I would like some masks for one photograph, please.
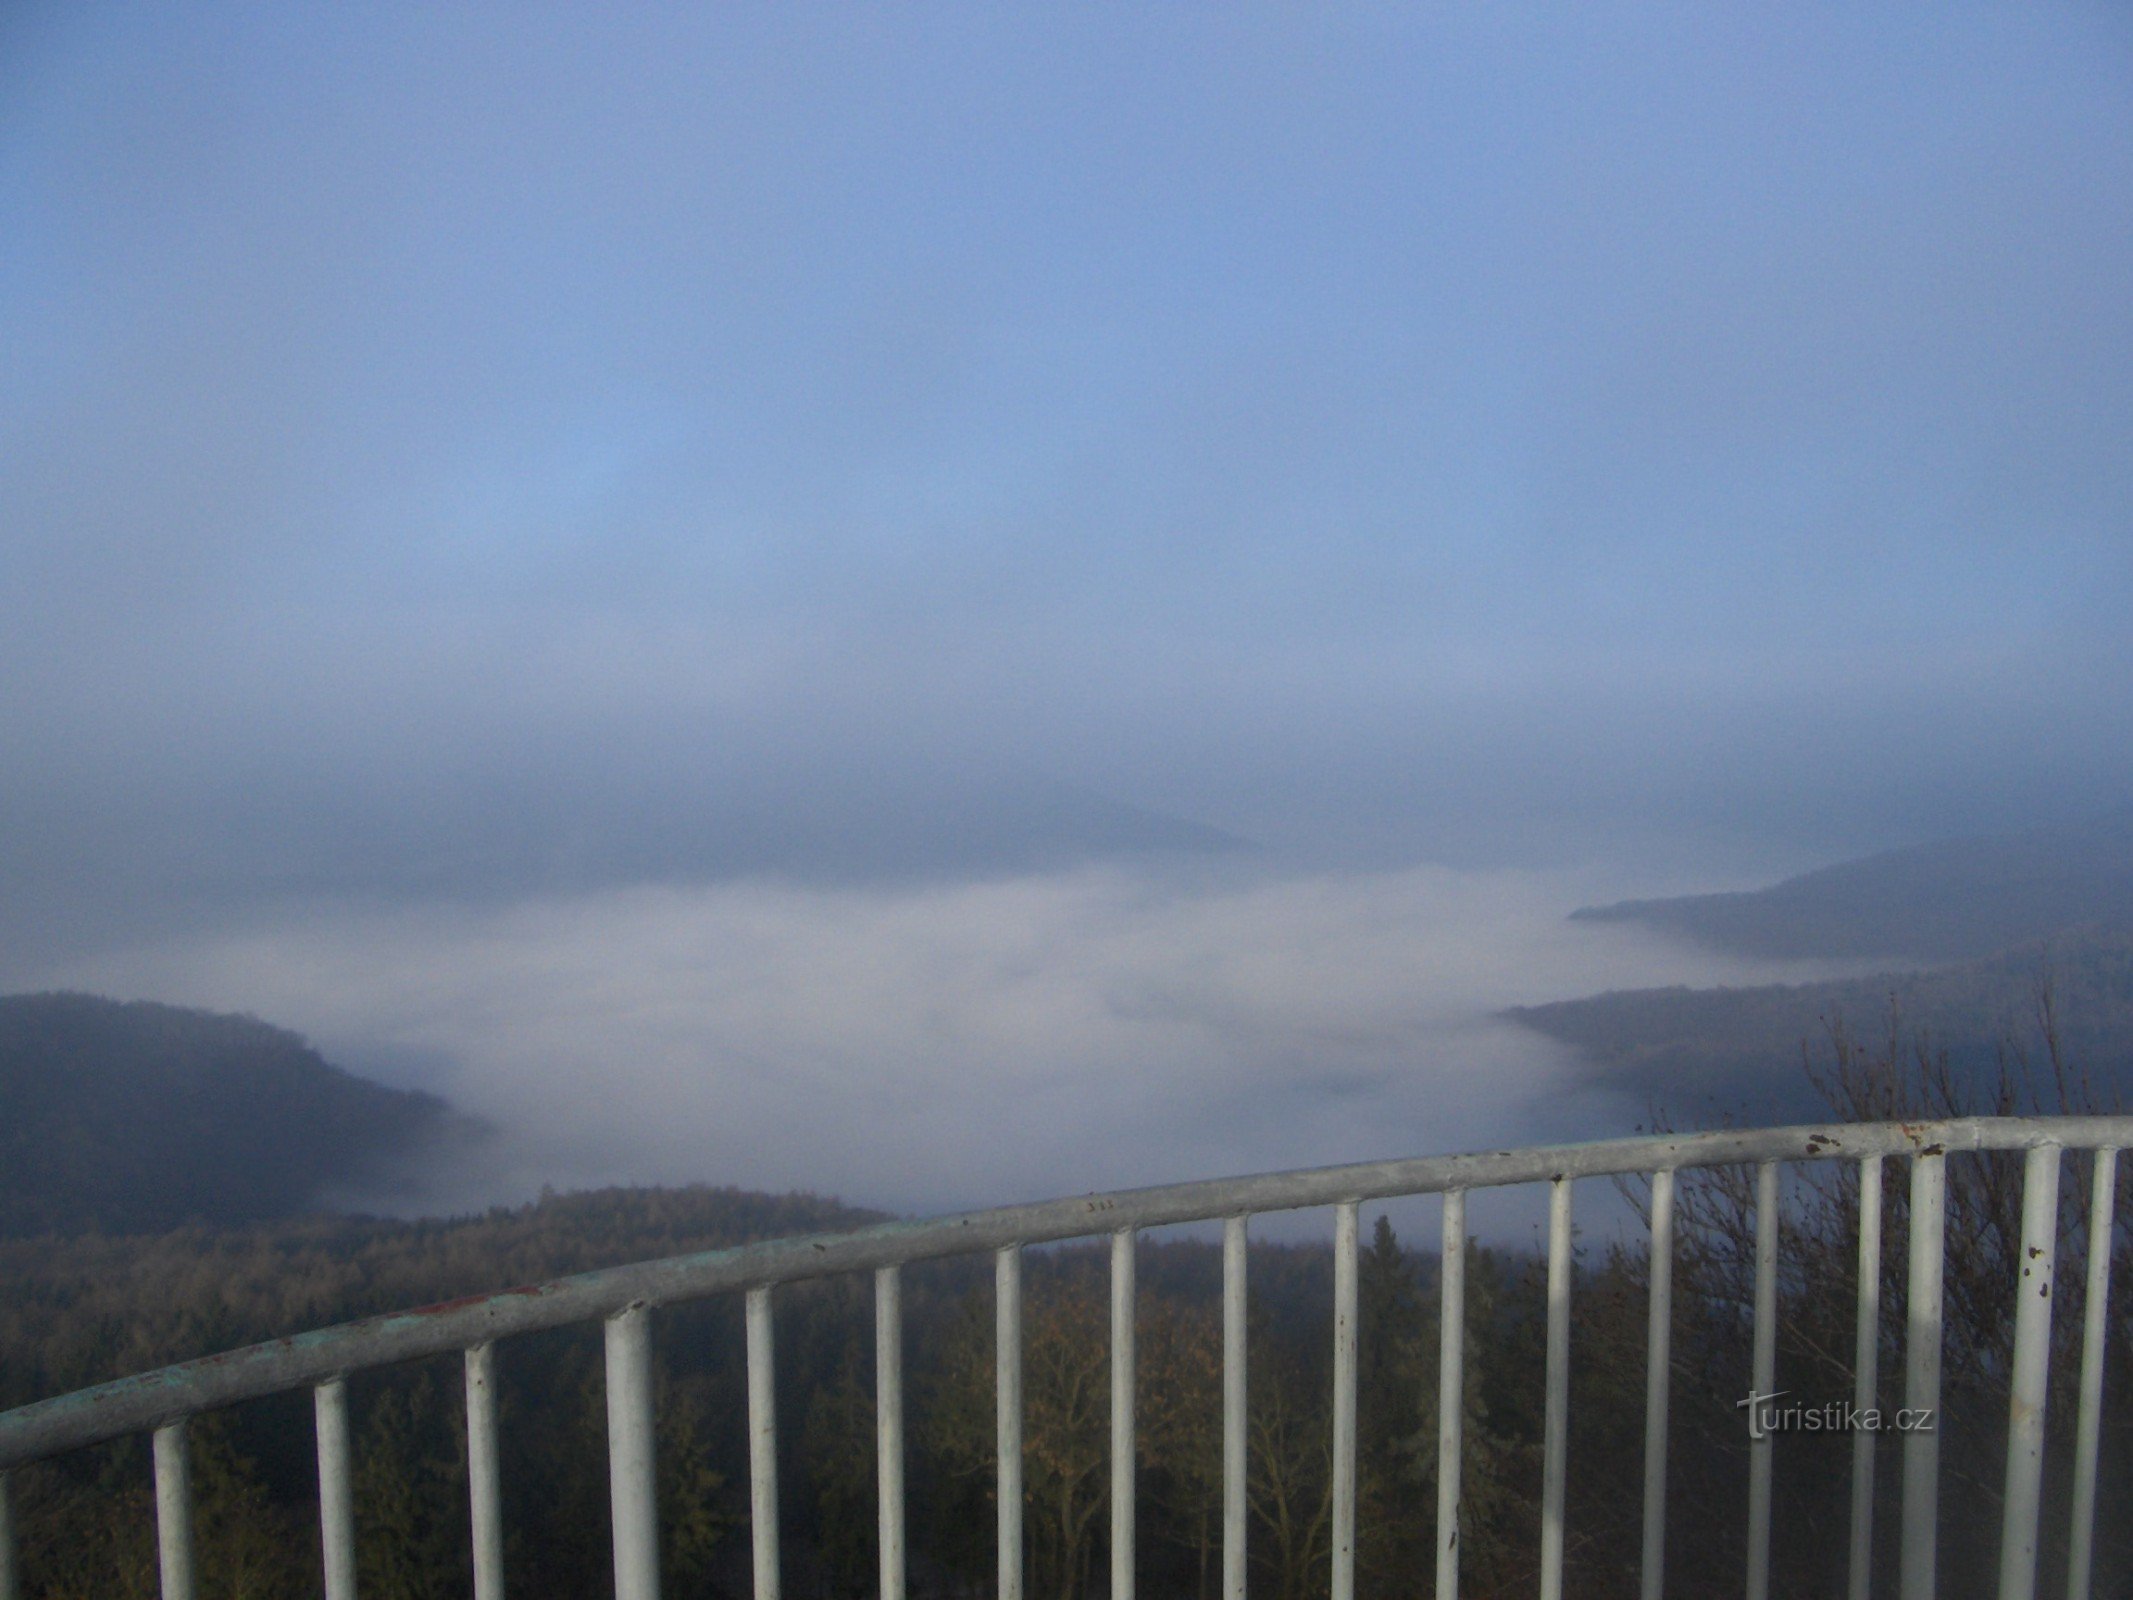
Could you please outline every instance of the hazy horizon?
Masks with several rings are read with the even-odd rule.
[[[511,1172],[674,1175],[715,1142],[724,1172],[852,1173],[876,1204],[1137,1180],[1154,1165],[1285,1165],[1601,1126],[1624,1111],[1578,1100],[1562,1062],[1481,1022],[1493,1006],[1607,985],[1782,975],[1560,920],[1583,901],[1755,884],[1871,849],[2085,817],[2133,792],[2133,24],[2115,7],[1807,6],[1768,16],[1608,4],[1487,13],[1172,7],[1160,11],[385,9],[216,2],[191,9],[14,5],[0,35],[0,988],[66,983],[258,1013],[395,1082],[425,1081],[511,1128]],[[945,1103],[1054,1153],[1026,1168],[968,1157],[980,1120],[918,1125]]]

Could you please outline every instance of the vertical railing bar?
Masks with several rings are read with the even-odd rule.
[[[775,1401],[775,1370],[771,1288],[764,1286],[747,1291],[745,1302],[749,1432],[750,1486],[754,1600],[780,1600],[779,1506]]]
[[[615,1600],[659,1600],[660,1577],[656,1490],[656,1442],[652,1365],[650,1309],[637,1303],[608,1318],[605,1324],[605,1373]]]
[[[1000,1600],[1022,1600],[1024,1564],[1023,1515],[1024,1511],[1021,1259],[1021,1245],[1010,1245],[996,1252],[996,1351],[995,1374],[996,1406],[997,1538],[998,1587]]]
[[[1245,1600],[1247,1579],[1247,1333],[1248,1218],[1241,1216],[1225,1219],[1223,1253],[1223,1593],[1226,1600]]]
[[[1661,1600],[1664,1572],[1668,1415],[1670,1394],[1672,1252],[1675,1175],[1670,1168],[1652,1173],[1649,1254],[1649,1289],[1644,1459],[1643,1521],[1640,1572],[1640,1600]]]
[[[21,1600],[21,1580],[13,1517],[11,1488],[12,1472],[0,1469],[0,1600]]]
[[[1338,1204],[1335,1213],[1334,1272],[1334,1319],[1330,1584],[1331,1600],[1353,1600],[1355,1583],[1355,1546],[1358,1271],[1358,1204],[1351,1201]]]
[[[504,1588],[500,1469],[494,1343],[485,1341],[466,1350],[464,1357],[473,1584],[475,1600],[503,1600]]]
[[[315,1387],[314,1400],[325,1600],[356,1600],[356,1561],[352,1481],[345,1379],[335,1377]]]
[[[2025,1600],[2035,1592],[2062,1146],[2027,1149],[2001,1548],[2000,1595]],[[1934,1593],[1945,1284],[1946,1178],[1944,1149],[1930,1144],[1911,1157],[1905,1388],[1904,1434],[1900,1593],[1908,1600]],[[607,1367],[617,1600],[658,1595],[657,1532],[648,1309],[638,1304],[607,1319]],[[2118,1148],[2095,1149],[2068,1577],[2069,1600],[2085,1595],[2091,1568]],[[1465,1190],[1444,1191],[1439,1398],[1437,1593],[1457,1594],[1464,1371]],[[1650,1600],[1662,1593],[1675,1173],[1653,1172],[1642,1593]],[[1557,1176],[1551,1186],[1547,1406],[1543,1466],[1541,1588],[1545,1600],[1561,1594],[1567,1442],[1569,1305],[1573,1278],[1570,1182]],[[1111,1600],[1133,1600],[1135,1493],[1135,1228],[1111,1237]],[[1349,1600],[1354,1574],[1358,1202],[1337,1207],[1332,1576],[1335,1600]],[[1224,1584],[1227,1600],[1243,1595],[1246,1431],[1245,1342],[1247,1218],[1226,1218],[1224,1247]],[[1002,1600],[1022,1600],[1021,1247],[998,1250],[998,1415]],[[904,1594],[902,1378],[898,1268],[876,1272],[883,1600]],[[756,1600],[779,1600],[776,1465],[770,1289],[747,1292],[752,1497],[756,1514]],[[355,1600],[356,1581],[351,1443],[344,1377],[313,1386],[326,1600]],[[476,1600],[499,1600],[503,1591],[492,1344],[465,1351]],[[1884,1158],[1861,1157],[1854,1393],[1858,1411],[1877,1410]],[[165,1600],[192,1596],[196,1586],[185,1428],[184,1419],[154,1431],[159,1561]],[[1767,1397],[1775,1380],[1780,1163],[1757,1162],[1753,1391]],[[1875,1452],[1871,1430],[1858,1430],[1854,1442],[1849,1595],[1865,1600],[1870,1590]],[[1751,1445],[1748,1600],[1768,1597],[1771,1526],[1771,1442],[1767,1433]],[[21,1580],[7,1473],[0,1470],[0,1600],[17,1600]]]
[[[1882,1213],[1883,1156],[1862,1157],[1858,1171],[1857,1282],[1853,1405],[1862,1416],[1878,1409],[1878,1379]],[[1876,1430],[1861,1426],[1854,1431],[1848,1579],[1848,1600],[1869,1600],[1871,1583]]]
[[[1907,1302],[1905,1410],[1914,1418],[1927,1413],[1927,1423],[1904,1432],[1901,1557],[1899,1583],[1900,1600],[1934,1600],[1936,1576],[1939,1438],[1945,1195],[1945,1155],[1939,1148],[1928,1148],[1912,1158]]]
[[[2108,1299],[2114,1225],[2117,1149],[2106,1147],[2094,1151],[2088,1235],[2088,1253],[2083,1342],[2073,1480],[2067,1592],[2069,1600],[2089,1600],[2091,1574]]]
[[[877,1515],[880,1600],[905,1600],[904,1429],[900,1269],[894,1265],[877,1269],[875,1277],[875,1347],[877,1416]]]
[[[1757,1166],[1752,1396],[1769,1396],[1774,1390],[1778,1232],[1778,1170],[1775,1162],[1765,1161]],[[1766,1600],[1769,1584],[1773,1439],[1767,1430],[1757,1429],[1751,1439],[1746,1586],[1747,1600]]]
[[[1111,1582],[1108,1600],[1133,1600],[1135,1575],[1136,1453],[1135,1414],[1136,1357],[1135,1340],[1136,1291],[1135,1286],[1136,1230],[1130,1227],[1113,1233],[1111,1253],[1111,1349],[1110,1554]]]
[[[1546,1359],[1540,1591],[1541,1600],[1561,1600],[1563,1576],[1569,1394],[1569,1358],[1572,1263],[1572,1194],[1569,1179],[1559,1176],[1551,1182],[1547,1292],[1548,1300]]]
[[[2033,1600],[2036,1584],[2037,1538],[2042,1482],[2061,1149],[2054,1144],[2029,1149],[2025,1159],[2021,1241],[2014,1287],[2016,1299],[2014,1345],[2003,1507],[1999,1593],[2002,1600]]]
[[[1466,1191],[1454,1189],[1444,1192],[1440,1266],[1440,1341],[1438,1479],[1435,1576],[1437,1600],[1455,1600],[1458,1585],[1464,1383],[1463,1353],[1466,1247]]]
[[[191,1483],[186,1418],[154,1430],[153,1453],[161,1600],[194,1600],[196,1589]]]

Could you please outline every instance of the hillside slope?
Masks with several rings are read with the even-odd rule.
[[[153,1232],[196,1221],[224,1225],[284,1216],[302,1210],[325,1184],[360,1182],[428,1136],[466,1123],[434,1096],[388,1088],[332,1067],[298,1035],[247,1017],[68,993],[0,996],[0,1235],[85,1231]]]
[[[1992,1071],[2003,1057],[2041,1074],[2049,1063],[2038,1006],[2048,985],[2063,1061],[2089,1077],[2106,1103],[2121,1088],[2133,1091],[2133,931],[2101,925],[1977,961],[1930,970],[1806,984],[1696,990],[1683,987],[1611,992],[1585,999],[1514,1008],[1503,1015],[1582,1051],[1603,1083],[1647,1097],[1680,1119],[1706,1109],[1757,1116],[1817,1116],[1824,1112],[1802,1070],[1803,1059],[1827,1064],[1833,1027],[1872,1049],[1886,1044],[1892,1023],[1907,1056],[1921,1043],[1966,1075]]]
[[[1972,960],[2051,937],[2067,929],[2104,922],[2133,928],[2133,805],[2078,824],[2003,836],[1939,842],[1836,864],[1760,890],[1624,902],[1578,910],[1574,920],[1637,922],[1743,955],[1780,958],[1910,958],[1928,962]]]

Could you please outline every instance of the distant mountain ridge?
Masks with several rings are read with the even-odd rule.
[[[74,1232],[151,1233],[195,1222],[224,1225],[264,1221],[302,1212],[327,1185],[362,1183],[438,1135],[475,1126],[434,1095],[385,1087],[333,1067],[299,1036],[253,1018],[72,992],[0,996],[0,1236]]]
[[[1771,958],[1906,958],[1931,963],[1979,959],[2084,926],[2133,927],[2133,804],[2084,822],[2009,835],[1946,841],[1886,852],[1806,873],[1761,890],[1622,902],[1577,910],[1573,920],[1640,923],[1734,953]]]
[[[1513,1008],[1502,1015],[1581,1051],[1604,1084],[1655,1101],[1679,1118],[1700,1104],[1747,1115],[1792,1119],[1824,1113],[1802,1069],[1803,1059],[1829,1066],[1835,1027],[1871,1051],[1886,1046],[1893,1025],[1905,1057],[1922,1044],[1968,1077],[1991,1072],[2003,1057],[2041,1077],[2049,1067],[2038,1006],[2048,986],[2063,1060],[2088,1078],[2105,1101],[2133,1088],[2133,931],[2095,926],[1981,960],[1933,969],[1807,984],[1705,989],[1680,987],[1610,992],[1592,998]]]
[[[2038,1003],[2049,992],[2062,1060],[2110,1102],[2133,1089],[2133,805],[2079,824],[1890,851],[1803,874],[1762,890],[1627,902],[1578,910],[1575,921],[1638,923],[1730,952],[1768,958],[1883,958],[1892,968],[1875,976],[1804,984],[1693,990],[1685,987],[1624,991],[1507,1011],[1505,1017],[1580,1050],[1601,1082],[1643,1096],[1678,1118],[1697,1106],[1724,1114],[1789,1117],[1822,1113],[1802,1060],[1831,1064],[1836,1031],[1872,1051],[1893,1045],[1906,1060],[1922,1049],[1975,1081],[2005,1061],[2042,1068],[2047,1052]]]
[[[120,940],[204,931],[232,913],[342,898],[367,903],[447,900],[485,905],[643,885],[701,885],[764,878],[810,884],[926,882],[1121,863],[1190,865],[1251,857],[1257,843],[1208,823],[1116,798],[1088,787],[977,760],[786,760],[755,767],[733,755],[692,755],[680,736],[661,741],[652,755],[580,772],[514,767],[471,772],[419,808],[336,782],[332,803],[294,805],[242,787],[153,796],[153,804],[117,794],[93,817],[52,810],[0,834],[0,880],[8,883],[10,917],[0,921],[0,957],[48,962],[56,950],[86,953]],[[111,836],[129,840],[123,861],[110,852]]]

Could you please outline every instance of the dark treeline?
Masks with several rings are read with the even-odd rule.
[[[236,1232],[0,1244],[0,1404],[263,1336],[613,1261],[873,1220],[829,1202],[688,1189],[579,1195],[454,1223],[307,1222]],[[1683,1183],[1677,1236],[1667,1591],[1678,1596],[1737,1594],[1745,1552],[1753,1175],[1725,1169]],[[778,1291],[777,1352],[786,1585],[796,1596],[854,1600],[875,1591],[871,1282],[857,1277]],[[1219,1249],[1190,1241],[1143,1243],[1140,1259],[1140,1582],[1148,1595],[1211,1597],[1220,1571]],[[1076,1600],[1104,1589],[1108,1450],[1107,1279],[1102,1249],[1031,1251],[1026,1272],[1026,1520],[1034,1597]],[[910,1268],[905,1288],[912,1591],[974,1597],[992,1587],[992,1303],[988,1260]],[[1942,1593],[1986,1592],[1995,1576],[2020,1194],[2020,1160],[1953,1156],[1949,1162],[1948,1307],[1942,1448]],[[1259,1244],[1251,1253],[1251,1546],[1254,1593],[1286,1600],[1324,1591],[1328,1533],[1331,1270],[1326,1248]],[[1373,1599],[1429,1592],[1434,1538],[1438,1327],[1435,1262],[1379,1223],[1365,1245],[1360,1283],[1359,1589]],[[593,1326],[511,1341],[500,1349],[508,1578],[513,1597],[594,1596],[611,1591],[600,1331]],[[1525,1252],[1477,1249],[1468,1268],[1462,1587],[1472,1595],[1528,1593],[1537,1579],[1545,1302],[1543,1265]],[[1639,1246],[1588,1244],[1579,1253],[1574,1305],[1567,1590],[1583,1596],[1635,1593],[1641,1507],[1648,1262]],[[731,1296],[660,1312],[655,1333],[665,1592],[678,1597],[746,1594],[748,1545],[741,1307]],[[362,1591],[367,1600],[424,1600],[469,1592],[459,1364],[440,1360],[352,1378]],[[241,1598],[318,1592],[309,1401],[298,1394],[197,1421],[192,1438],[205,1592]],[[153,1595],[154,1547],[146,1442],[136,1439],[16,1474],[17,1518],[34,1598]],[[1837,1168],[1793,1174],[1784,1209],[1778,1386],[1811,1403],[1850,1396],[1857,1180]],[[1774,1593],[1826,1596],[1844,1585],[1852,1440],[1824,1433],[1777,1440]],[[2061,1079],[2034,1097],[2012,1076],[1977,1086],[1893,1042],[1880,1053],[1845,1045],[1818,1082],[1837,1113],[1858,1118],[2024,1110],[2084,1093]],[[2061,1585],[2088,1161],[2065,1161],[2043,1582]],[[2098,1578],[2108,1593],[2127,1575],[2133,1378],[2119,1317],[2110,1343]],[[1898,1161],[1886,1173],[1882,1406],[1901,1405],[1907,1174]],[[1902,1448],[1891,1435],[1878,1448],[1877,1588],[1893,1582]]]
[[[1990,1081],[2004,1060],[2020,1077],[2023,1064],[2078,1060],[2099,1085],[2133,1087],[2133,927],[2122,924],[2064,930],[2047,945],[2021,946],[1986,958],[1929,970],[1796,984],[1708,989],[1670,988],[1610,992],[1587,998],[1510,1009],[1505,1016],[1576,1048],[1599,1080],[1619,1090],[1684,1108],[1732,1107],[1762,1119],[1794,1120],[1823,1114],[1824,1103],[1800,1068],[1803,1040],[1825,1041],[1839,1019],[1863,1020],[1883,1038],[1890,1018],[1901,1036],[1930,1036],[1934,1056],[1946,1053],[1955,1069],[1970,1081]]]
[[[481,1136],[481,1128],[434,1096],[373,1083],[329,1064],[300,1036],[252,1017],[73,993],[0,996],[0,1237],[57,1232],[159,1232],[192,1221],[223,1227],[255,1223],[309,1209],[322,1189],[377,1183],[425,1154],[433,1158]]]

